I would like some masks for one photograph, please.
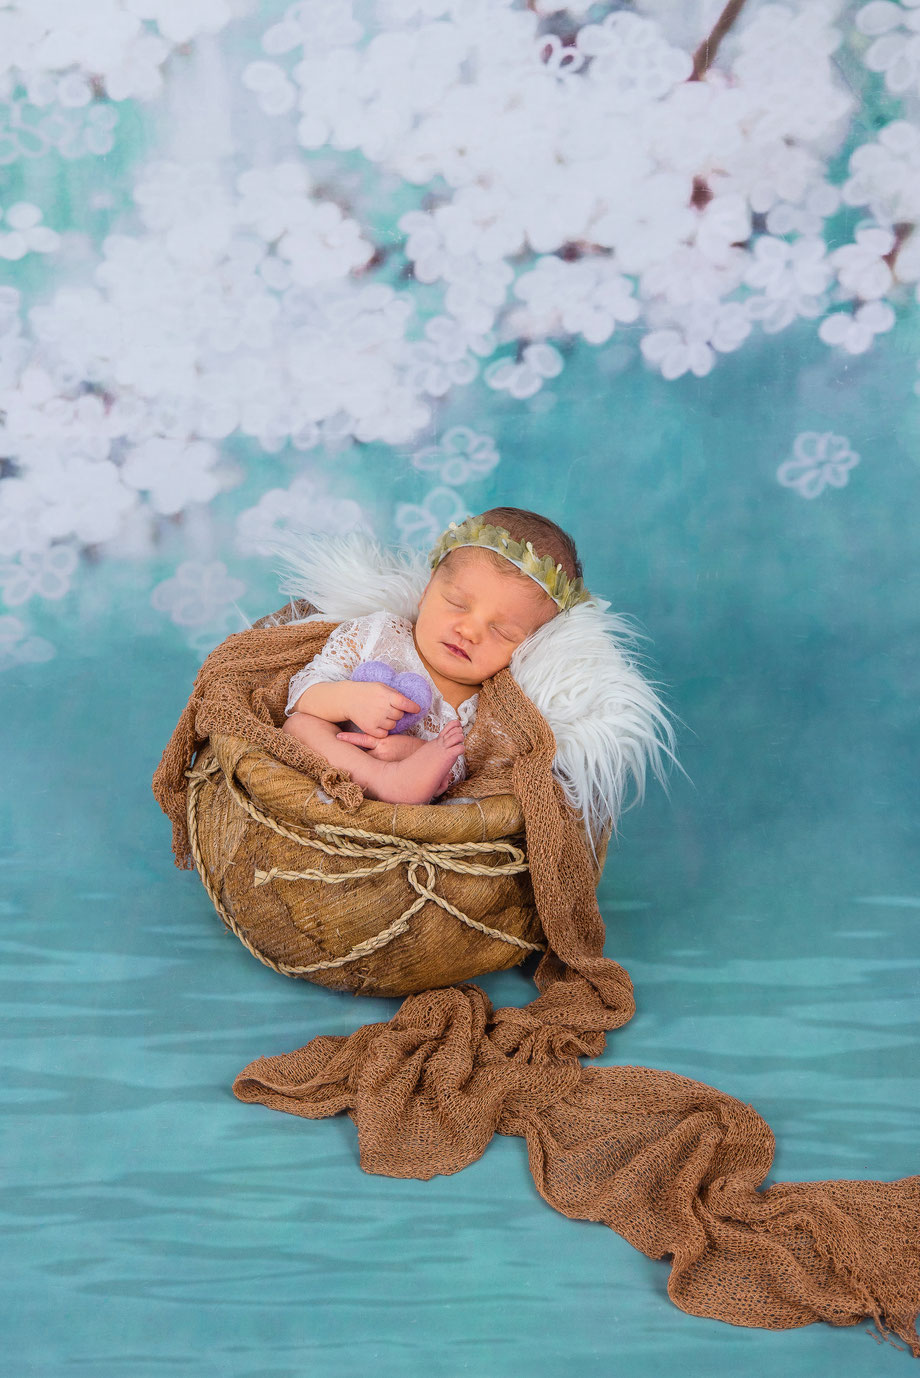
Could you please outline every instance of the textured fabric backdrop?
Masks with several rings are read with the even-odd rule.
[[[894,1178],[917,1172],[920,992],[916,702],[920,211],[920,2],[637,0],[633,3],[477,0],[0,0],[0,693],[5,733],[2,815],[3,1092],[5,1346],[16,1378],[289,1378],[654,1374],[678,1352],[686,1372],[881,1374],[910,1361],[855,1331],[746,1332],[680,1315],[664,1296],[665,1272],[602,1228],[552,1217],[527,1181],[519,1141],[498,1140],[471,1170],[425,1184],[363,1177],[350,1123],[302,1124],[233,1102],[228,1085],[245,1061],[392,1014],[394,1002],[343,997],[266,972],[222,931],[196,878],[173,872],[167,831],[148,782],[204,651],[280,602],[267,544],[284,527],[311,524],[425,546],[450,520],[500,501],[546,510],[579,540],[589,584],[649,635],[647,664],[679,722],[684,776],[627,815],[601,890],[609,952],[633,975],[639,1010],[604,1059],[677,1070],[752,1102],[778,1134],[777,1179]],[[525,972],[485,980],[493,999],[523,1004],[533,992]]]

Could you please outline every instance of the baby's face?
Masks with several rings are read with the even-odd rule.
[[[465,548],[449,556],[436,570],[422,598],[414,636],[423,661],[436,675],[458,684],[476,686],[509,665],[513,652],[525,639],[556,614],[557,607],[533,580],[499,570],[484,552]]]

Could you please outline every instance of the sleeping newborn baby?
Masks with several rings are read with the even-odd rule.
[[[352,777],[368,797],[395,803],[419,804],[428,802],[465,777],[464,734],[475,720],[477,696],[483,682],[509,665],[514,651],[544,623],[588,597],[581,580],[581,568],[572,539],[554,523],[534,513],[514,508],[497,508],[447,530],[431,553],[433,572],[421,598],[415,621],[382,611],[338,625],[320,654],[291,680],[284,730]]]

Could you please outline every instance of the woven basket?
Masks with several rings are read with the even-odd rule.
[[[200,875],[223,921],[260,960],[282,973],[354,993],[395,996],[448,985],[518,964],[544,945],[526,863],[522,812],[514,796],[496,796],[478,802],[409,806],[367,801],[351,814],[318,796],[319,784],[242,739],[215,736],[198,755],[189,779],[189,834]]]

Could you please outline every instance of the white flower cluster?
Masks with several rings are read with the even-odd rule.
[[[451,522],[460,522],[469,514],[465,503],[456,490],[443,486],[438,486],[429,491],[420,504],[397,504],[396,523],[401,539],[406,545],[429,549]]]
[[[188,630],[190,645],[203,655],[234,630],[241,630],[250,623],[235,601],[243,594],[245,587],[242,581],[229,574],[226,566],[222,561],[206,562],[192,560],[181,563],[175,574],[156,585],[151,593],[150,602],[155,609],[168,613],[173,623]]]
[[[411,457],[412,466],[419,472],[436,476],[441,481],[425,495],[419,503],[403,503],[396,506],[396,525],[402,541],[409,546],[431,547],[450,522],[461,520],[470,514],[471,507],[455,488],[483,479],[498,465],[500,457],[493,438],[485,433],[479,433],[466,426],[460,425],[448,428],[439,444],[421,447]],[[550,347],[533,345],[530,350],[546,350],[555,355]],[[492,386],[503,386],[492,381]]]
[[[881,130],[876,140],[862,145],[852,153],[849,164],[850,177],[843,185],[843,198],[853,206],[866,205],[880,226],[897,227],[901,238],[883,291],[895,283],[917,283],[917,300],[920,301],[920,162],[920,127],[905,120],[893,120]],[[894,233],[889,236],[886,254],[890,254],[895,242]]]
[[[355,223],[336,206],[316,196],[304,167],[292,163],[245,173],[227,191],[216,164],[150,164],[134,190],[146,234],[108,236],[92,284],[64,288],[30,311],[31,340],[24,339],[16,291],[0,293],[0,432],[3,454],[14,470],[0,485],[0,552],[9,588],[23,589],[34,560],[60,550],[116,542],[125,531],[206,503],[239,476],[220,461],[219,443],[234,432],[254,438],[267,452],[361,439],[400,444],[412,439],[430,416],[421,394],[446,389],[418,383],[419,345],[405,338],[412,302],[385,285],[354,277],[373,251]],[[454,370],[469,341],[458,341],[455,320],[430,321],[427,335],[442,367]],[[32,207],[21,203],[9,211],[10,234],[22,237],[11,249],[51,247]],[[243,546],[253,550],[264,511],[258,504],[250,522],[241,517]],[[292,489],[286,498],[305,520],[320,496]],[[354,525],[357,513],[323,510],[323,524]],[[485,353],[493,346],[471,335],[468,340]]]
[[[844,0],[789,0],[743,5],[707,71],[693,55],[723,9],[719,0],[644,0],[610,12],[581,0],[377,0],[297,0],[261,33],[262,54],[237,72],[254,126],[252,162],[234,166],[214,150],[160,158],[141,169],[133,189],[139,219],[104,238],[100,260],[81,282],[72,272],[22,318],[18,293],[0,287],[0,575],[8,604],[62,596],[82,547],[152,540],[161,522],[201,510],[241,475],[220,454],[231,435],[249,439],[271,453],[372,442],[411,447],[434,416],[437,401],[478,377],[513,403],[532,398],[564,369],[562,344],[574,338],[599,346],[624,336],[665,379],[705,374],[759,330],[771,334],[812,319],[825,343],[857,355],[893,326],[902,284],[920,282],[920,132],[909,105],[854,148],[842,186],[832,184],[833,161],[851,135],[855,98],[834,60],[847,20]],[[112,146],[111,101],[158,96],[172,51],[261,7],[243,0],[0,0],[0,97],[8,106],[0,132],[0,162],[55,146],[65,155]],[[414,465],[440,485],[396,514],[404,538],[426,541],[465,510],[455,485],[484,476],[493,455],[481,437],[453,433],[415,453]],[[240,550],[262,550],[285,522],[350,528],[362,514],[305,478],[272,490],[238,518]],[[894,91],[910,96],[920,0],[872,0],[848,36]],[[0,220],[0,259],[54,253],[62,244],[32,201],[16,200]],[[858,212],[850,243],[830,239],[827,226],[843,207]],[[372,229],[374,197],[400,208],[395,232]],[[186,609],[188,570],[157,606]],[[231,576],[209,565],[209,609]]]
[[[42,211],[30,202],[17,202],[4,210],[0,206],[0,258],[10,261],[19,260],[30,252],[51,253],[60,247],[60,238],[58,234],[42,224]]]
[[[12,164],[21,159],[32,160],[43,157],[53,149],[63,158],[71,160],[88,155],[105,155],[113,149],[118,115],[112,104],[100,102],[74,109],[58,103],[40,109],[22,97],[10,101],[6,107],[0,106],[0,166]]]
[[[414,384],[431,397],[475,376],[477,344],[461,335],[523,341],[523,347],[563,334],[602,344],[619,328],[640,329],[643,356],[669,378],[709,372],[719,354],[737,349],[758,325],[770,334],[848,300],[861,325],[842,336],[838,324],[823,337],[851,349],[866,337],[866,274],[844,256],[827,256],[822,232],[841,202],[827,175],[828,159],[842,143],[855,102],[835,64],[842,0],[762,5],[743,12],[715,68],[691,82],[691,52],[667,38],[668,7],[646,3],[656,16],[619,10],[587,23],[589,6],[547,2],[519,10],[510,0],[390,0],[378,13],[387,30],[367,35],[349,0],[293,4],[263,35],[264,58],[250,65],[243,78],[268,114],[296,113],[298,140],[306,148],[352,149],[412,184],[437,187],[430,212],[409,211],[400,221],[415,279],[443,285],[446,319],[454,321],[452,358],[429,342],[419,345]],[[486,382],[524,398],[558,370],[502,359],[485,371]],[[846,197],[854,205],[861,190],[881,230],[888,224],[876,184],[888,175],[858,148]],[[573,31],[564,44],[539,21],[564,11]],[[702,2],[690,7],[699,23],[713,24],[722,6]],[[885,3],[860,12],[878,25]],[[883,328],[881,311],[872,310],[872,332]],[[850,257],[865,255],[859,238]],[[687,15],[678,27],[686,42]]]
[[[886,85],[893,94],[900,96],[910,93],[920,94],[920,0],[900,0],[900,4],[887,0],[873,0],[859,11],[856,19],[857,29],[873,39],[865,56],[866,65],[870,70],[884,74]]]
[[[160,94],[163,84],[163,65],[175,49],[203,34],[219,32],[233,17],[252,9],[252,0],[4,0],[0,7],[0,100],[9,100],[18,87],[24,88],[29,103],[42,108],[56,102],[65,109],[86,106],[94,99],[96,82],[110,99],[118,101],[134,98],[148,100]]]
[[[412,455],[412,464],[418,471],[436,473],[443,483],[455,487],[484,477],[499,464],[499,455],[492,437],[487,434],[478,433],[465,426],[455,426],[446,431],[439,445],[424,447]]]
[[[342,534],[368,525],[364,512],[356,500],[332,498],[317,480],[303,475],[294,480],[287,489],[273,488],[264,493],[257,504],[241,513],[236,522],[237,546],[243,554],[270,555],[287,532],[302,530],[320,530],[327,533]]]

